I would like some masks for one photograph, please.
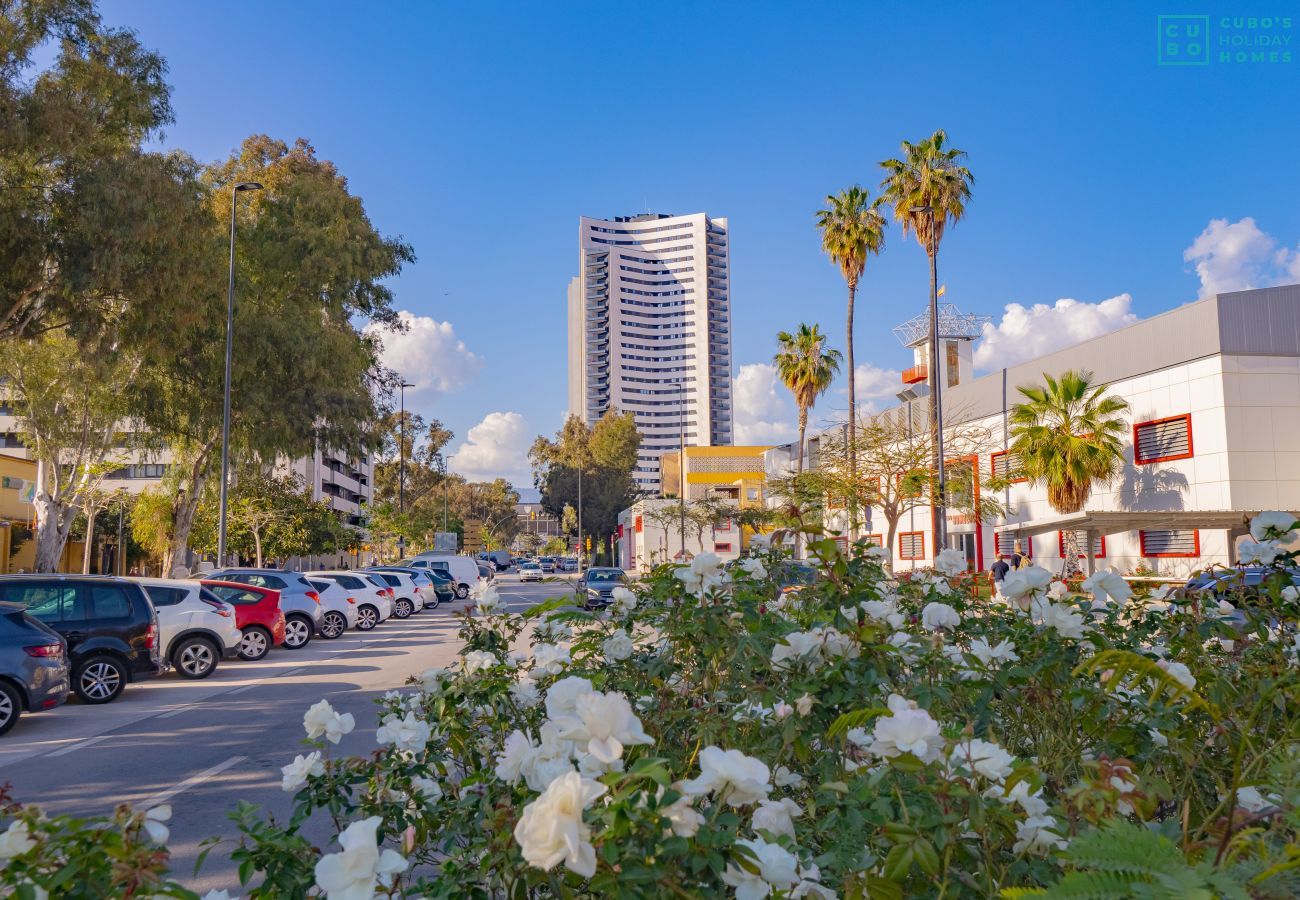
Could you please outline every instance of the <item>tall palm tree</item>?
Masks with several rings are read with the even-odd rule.
[[[816,325],[801,324],[795,333],[781,332],[777,335],[779,350],[773,359],[778,375],[793,395],[799,411],[799,434],[797,464],[797,473],[803,473],[803,450],[808,414],[815,402],[830,386],[839,369],[842,356],[839,351],[827,346],[827,338]]]
[[[959,163],[968,155],[963,151],[947,146],[947,134],[937,129],[930,137],[917,143],[901,142],[902,158],[885,160],[880,164],[887,174],[881,185],[881,201],[891,206],[894,218],[902,225],[904,236],[911,232],[928,255],[930,270],[930,332],[933,339],[937,334],[937,253],[947,226],[963,218],[974,180],[970,170]],[[929,359],[930,423],[934,453],[933,466],[941,475],[937,502],[942,504],[943,494],[939,425],[941,411],[938,340],[932,339]]]
[[[869,256],[880,253],[884,247],[884,218],[871,202],[868,191],[855,185],[835,195],[826,196],[827,208],[817,212],[817,224],[821,232],[823,249],[839,268],[848,288],[846,338],[848,381],[848,448],[855,448],[856,408],[854,344],[854,312],[857,287]],[[849,463],[851,481],[856,479],[856,455],[851,449]],[[851,529],[856,527],[856,512],[851,510]]]
[[[1104,386],[1092,386],[1092,372],[1069,370],[1056,379],[1044,373],[1045,386],[1019,386],[1018,391],[1025,399],[1010,411],[1012,450],[1019,458],[1019,470],[1034,485],[1046,485],[1049,503],[1058,513],[1067,514],[1082,510],[1095,483],[1108,483],[1121,471],[1123,460],[1122,436],[1128,431],[1123,417],[1129,406],[1125,400],[1106,395]],[[1076,568],[1079,551],[1074,530],[1066,531],[1066,566]]]

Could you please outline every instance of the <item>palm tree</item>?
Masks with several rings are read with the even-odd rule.
[[[839,370],[842,354],[826,345],[827,337],[820,332],[818,325],[801,324],[795,333],[780,332],[777,336],[779,351],[773,358],[777,374],[793,395],[799,410],[799,432],[797,472],[803,473],[803,449],[808,413],[818,397],[828,389]]]
[[[884,218],[870,201],[869,192],[855,185],[835,195],[827,195],[827,208],[817,212],[817,223],[821,232],[823,249],[840,269],[848,288],[847,320],[846,333],[849,414],[847,443],[850,448],[855,447],[856,403],[854,345],[854,312],[856,291],[868,257],[881,252],[884,246]],[[849,461],[851,481],[856,476],[856,458],[852,454]]]
[[[965,152],[947,146],[947,134],[937,129],[930,137],[915,144],[907,141],[901,142],[902,158],[883,161],[880,165],[887,174],[881,185],[881,201],[891,206],[894,218],[902,225],[904,235],[912,232],[927,254],[930,266],[931,310],[930,334],[937,338],[937,254],[946,227],[963,218],[974,180],[970,170],[958,163],[967,156]],[[930,340],[929,381],[931,396],[929,404],[935,470],[940,473],[938,503],[942,503],[944,489],[939,435],[941,408],[939,376],[939,352],[936,340]]]
[[[1081,511],[1089,497],[1094,483],[1111,481],[1121,471],[1123,460],[1121,437],[1126,434],[1124,415],[1129,406],[1123,399],[1106,395],[1104,386],[1092,386],[1092,372],[1070,370],[1056,379],[1044,373],[1045,386],[1020,386],[1017,391],[1026,399],[1012,408],[1010,415],[1012,442],[1011,449],[1018,457],[1020,471],[1033,485],[1046,485],[1049,503],[1058,513],[1065,514]],[[1066,530],[1066,566],[1077,567],[1079,552],[1075,531]]]

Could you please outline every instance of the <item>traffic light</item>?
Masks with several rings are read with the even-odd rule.
[[[532,510],[531,512],[530,510],[530,518],[535,521],[537,518],[537,514],[536,510]]]
[[[589,534],[586,539],[586,549],[589,553],[592,548],[592,540]]]

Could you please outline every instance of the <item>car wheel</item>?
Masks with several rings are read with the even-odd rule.
[[[346,619],[344,615],[337,612],[332,611],[325,614],[321,630],[323,637],[327,639],[335,639],[341,636],[346,630]]]
[[[5,682],[0,682],[0,736],[11,730],[17,722],[21,714],[22,708],[22,700],[16,688]]]
[[[396,602],[394,615],[399,619],[405,619],[411,616],[413,612],[413,606],[410,600],[405,599],[401,599]]]
[[[361,631],[369,631],[375,628],[378,623],[379,617],[377,608],[369,605],[363,605],[358,610],[358,617],[357,628]]]
[[[467,598],[470,592],[468,586],[462,584],[457,587],[456,594],[457,599],[463,600]]]
[[[269,631],[260,626],[249,626],[244,629],[238,656],[247,661],[256,661],[261,659],[269,653],[272,645],[272,639]]]
[[[91,704],[101,704],[110,702],[120,695],[125,686],[127,676],[123,665],[112,657],[105,655],[93,656],[79,664],[74,671],[73,680],[74,690],[83,702]]]
[[[286,619],[284,647],[295,650],[305,648],[311,640],[313,625],[309,619],[299,616],[291,616]]]
[[[196,637],[184,639],[172,653],[172,662],[177,671],[184,677],[191,679],[204,679],[216,670],[218,663],[218,651],[211,641],[201,638]]]

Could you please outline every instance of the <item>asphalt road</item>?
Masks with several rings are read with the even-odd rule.
[[[193,873],[202,840],[221,836],[233,847],[237,832],[225,816],[239,799],[254,803],[283,819],[292,811],[291,797],[280,789],[281,768],[303,750],[302,714],[323,696],[339,711],[352,713],[358,724],[334,752],[361,754],[372,752],[377,722],[373,700],[427,668],[452,664],[458,648],[458,614],[467,604],[458,602],[399,621],[392,618],[368,634],[351,631],[334,641],[315,639],[303,651],[276,650],[259,663],[224,661],[213,677],[191,682],[172,674],[127,688],[122,697],[107,706],[85,706],[74,701],[53,712],[24,716],[12,732],[0,740],[0,781],[10,782],[15,799],[39,805],[51,814],[101,815],[125,801],[144,809],[164,802],[173,805],[170,845],[176,878],[199,892],[221,887],[237,893],[237,871],[218,847],[196,877]],[[512,574],[498,577],[498,588],[508,610],[517,611],[573,589],[559,582],[520,584]],[[312,837],[322,844],[330,837],[323,832]]]

